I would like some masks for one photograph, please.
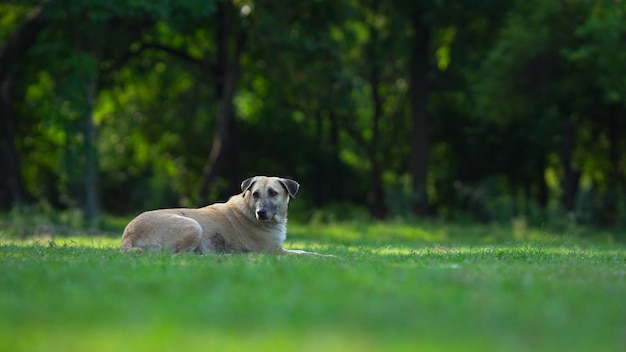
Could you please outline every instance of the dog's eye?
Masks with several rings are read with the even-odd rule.
[[[269,189],[268,191],[268,195],[271,197],[274,197],[278,195],[278,192],[273,189]]]
[[[254,191],[252,195],[254,199],[258,199],[259,197],[260,196],[258,191]]]

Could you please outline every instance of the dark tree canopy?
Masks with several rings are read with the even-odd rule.
[[[302,183],[301,207],[338,209],[350,215],[363,209],[376,218],[417,215],[485,221],[508,220],[519,215],[542,220],[548,214],[571,214],[579,221],[602,226],[626,225],[626,40],[626,3],[608,0],[537,1],[384,1],[380,0],[298,1],[289,4],[275,0],[138,0],[32,1],[0,1],[0,209],[42,200],[58,208],[79,207],[90,220],[102,212],[124,214],[148,208],[196,205],[226,199],[244,178],[256,174],[289,176]]]

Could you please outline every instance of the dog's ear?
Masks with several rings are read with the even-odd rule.
[[[245,195],[246,191],[248,191],[252,186],[254,182],[256,177],[251,177],[247,179],[246,178],[243,182],[242,180],[241,186],[242,194]]]
[[[279,181],[281,182],[281,183],[285,188],[289,194],[290,197],[295,199],[295,196],[299,189],[300,185],[295,181],[294,180],[281,178]]]

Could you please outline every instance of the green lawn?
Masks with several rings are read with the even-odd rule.
[[[342,257],[336,258],[253,254],[239,255],[210,255],[150,253],[119,253],[119,238],[57,238],[53,241],[0,239],[0,351],[202,351],[225,350],[316,351],[622,351],[626,345],[626,245],[587,240],[549,235],[542,231],[525,230],[521,235],[503,228],[480,226],[467,227],[465,234],[461,225],[351,224],[315,227],[290,225],[287,247],[316,250]]]

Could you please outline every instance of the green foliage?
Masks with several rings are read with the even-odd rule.
[[[482,79],[473,85],[478,103],[477,113],[485,126],[503,138],[493,148],[501,151],[506,160],[494,159],[494,166],[507,174],[508,187],[513,189],[526,188],[523,192],[538,200],[542,197],[541,189],[547,186],[551,194],[562,197],[570,191],[563,185],[567,168],[575,175],[579,174],[582,180],[593,177],[594,186],[579,184],[581,194],[591,187],[606,186],[616,193],[625,186],[615,178],[621,171],[623,144],[616,136],[622,128],[614,109],[625,102],[616,91],[605,84],[599,84],[597,69],[610,67],[612,77],[621,77],[617,67],[621,65],[619,55],[602,54],[597,50],[609,38],[622,35],[625,29],[614,20],[623,17],[624,9],[622,4],[594,1],[595,10],[590,14],[588,1],[575,1],[567,3],[537,1],[520,3],[507,19],[498,40],[489,52],[481,70]],[[575,147],[572,160],[569,165],[565,141],[569,138],[562,129],[569,120],[575,127],[576,131],[571,138]],[[599,16],[606,16],[604,38],[591,34]],[[550,182],[543,174],[544,170],[557,175],[559,182]],[[605,63],[591,62],[586,55],[595,51],[594,58],[602,57]],[[606,178],[598,179],[593,176],[600,169]],[[581,198],[578,206],[589,209]],[[614,215],[616,206],[608,206]],[[603,154],[594,152],[605,147]],[[612,95],[616,100],[606,99]],[[609,219],[605,224],[615,222]],[[603,167],[597,163],[606,163]]]
[[[35,6],[41,5],[47,23],[35,42],[12,68],[10,114],[24,183],[32,199],[43,199],[58,208],[83,207],[84,184],[98,182],[103,211],[126,214],[149,208],[196,205],[203,170],[211,149],[223,73],[218,70],[224,64],[237,67],[232,134],[234,149],[227,157],[228,171],[220,174],[209,192],[211,200],[223,200],[237,189],[238,181],[253,174],[277,174],[297,178],[303,185],[299,199],[303,219],[344,220],[349,214],[362,219],[363,207],[383,202],[390,218],[410,218],[415,195],[410,176],[411,142],[411,41],[418,35],[429,35],[427,84],[430,139],[427,188],[433,214],[445,219],[509,223],[512,219],[525,218],[534,224],[557,221],[563,213],[560,200],[570,193],[564,186],[567,172],[576,175],[574,216],[575,221],[602,226],[621,226],[626,174],[623,113],[626,102],[626,56],[621,48],[626,31],[624,2],[602,0],[557,2],[484,0],[470,3],[453,0],[431,2],[379,1],[300,1],[289,6],[274,0],[249,1],[95,0],[77,2],[52,1],[0,2],[0,39],[6,40]],[[90,112],[96,127],[98,181],[85,180],[89,140],[83,125]],[[563,152],[563,121],[572,121],[574,130],[571,162]],[[228,3],[234,15],[228,22],[229,40],[219,42]],[[221,55],[220,44],[232,51],[242,42],[239,61]],[[429,33],[415,33],[412,21],[421,21]],[[372,200],[378,176],[384,196]],[[94,98],[90,101],[88,91],[95,76]]]
[[[153,253],[119,253],[119,238],[74,238],[28,242],[3,240],[0,244],[0,284],[4,289],[0,307],[0,349],[18,351],[41,351],[60,348],[69,351],[181,350],[214,349],[274,351],[310,349],[346,351],[405,350],[490,350],[551,351],[622,350],[626,310],[621,293],[626,289],[623,281],[626,247],[553,238],[552,242],[531,241],[506,244],[487,240],[487,236],[500,237],[498,230],[487,230],[482,244],[477,238],[461,245],[431,229],[422,229],[419,241],[386,240],[382,242],[365,244],[351,237],[352,229],[336,227],[337,239],[321,245],[313,240],[325,227],[301,228],[305,240],[289,245],[334,254],[342,258],[263,255],[209,255]],[[404,232],[400,226],[371,227],[371,234],[386,238],[381,232]]]
[[[624,52],[620,50],[618,45],[623,41],[623,36],[626,31],[626,8],[618,2],[596,2],[586,20],[576,31],[576,37],[586,45],[565,52],[566,56],[582,70],[595,69],[593,84],[600,88],[606,103],[623,103],[626,98],[626,81],[624,81],[624,67],[620,64],[626,57]]]
[[[45,7],[49,16],[54,19],[65,19],[77,15],[84,15],[90,21],[97,23],[103,23],[113,18],[127,18],[131,19],[148,17],[159,20],[162,19],[171,19],[180,16],[186,18],[205,18],[215,12],[217,1],[195,0],[176,1],[174,0],[160,0],[156,1],[148,0],[132,0],[128,1],[116,0],[90,0],[76,3],[64,1],[50,1]]]

